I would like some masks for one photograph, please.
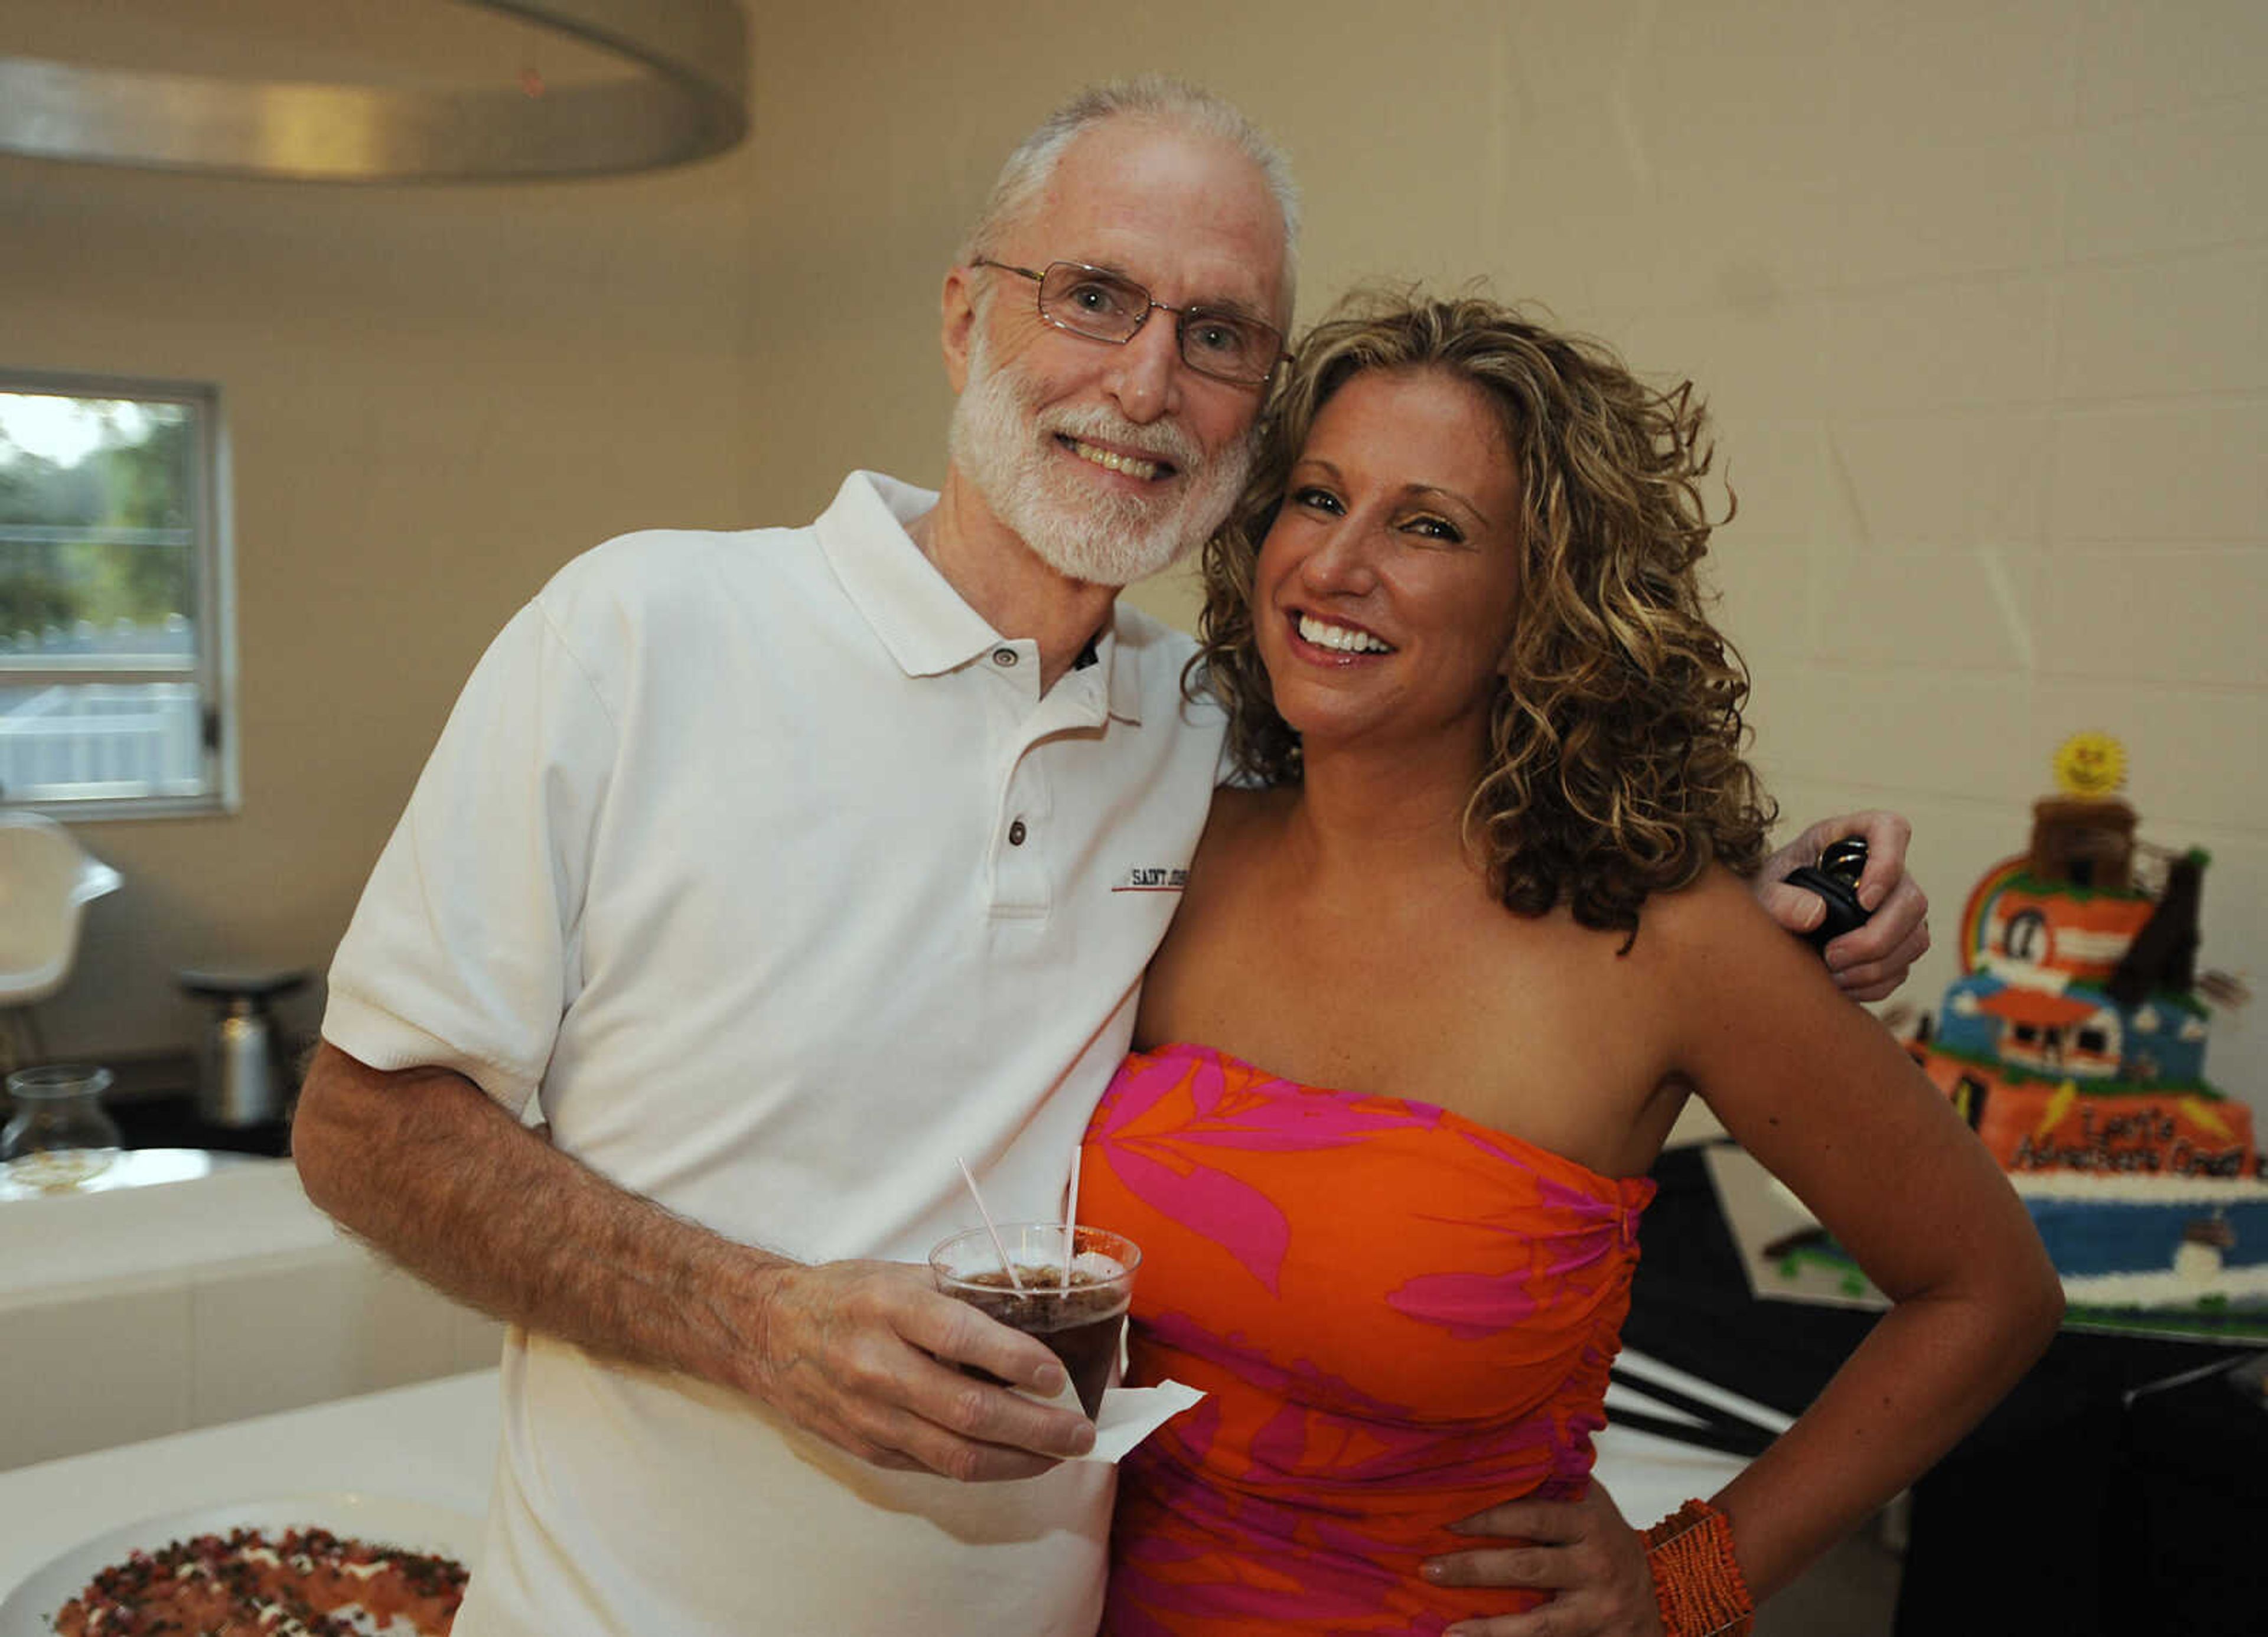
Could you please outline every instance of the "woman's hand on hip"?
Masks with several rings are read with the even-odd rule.
[[[1643,1539],[1624,1520],[1603,1487],[1594,1480],[1585,1498],[1573,1501],[1519,1500],[1487,1509],[1451,1526],[1461,1534],[1503,1538],[1503,1545],[1484,1546],[1430,1559],[1420,1570],[1429,1583],[1444,1586],[1541,1589],[1553,1594],[1549,1601],[1524,1613],[1459,1620],[1443,1637],[1661,1637],[1662,1628]]]

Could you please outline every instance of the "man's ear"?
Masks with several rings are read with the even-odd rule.
[[[977,319],[972,269],[957,265],[946,275],[941,295],[941,348],[950,385],[957,396],[964,388],[968,376],[968,360]]]

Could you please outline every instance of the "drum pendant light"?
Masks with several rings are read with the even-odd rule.
[[[512,180],[622,173],[676,165],[721,152],[739,143],[747,130],[746,23],[735,0],[400,0],[403,13],[446,4],[502,15],[525,25],[527,40],[571,42],[582,60],[600,62],[609,73],[547,83],[531,54],[519,70],[482,84],[401,84],[394,75],[350,82],[249,77],[0,55],[0,151],[48,159],[310,181]]]

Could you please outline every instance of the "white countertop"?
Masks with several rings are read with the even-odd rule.
[[[308,1200],[290,1163],[253,1158],[193,1179],[98,1192],[0,1201],[0,1472],[491,1367],[500,1355],[502,1326],[419,1284],[347,1236]]]
[[[242,1159],[194,1178],[149,1186],[0,1200],[0,1312],[22,1303],[77,1296],[114,1285],[135,1286],[170,1276],[199,1276],[222,1267],[336,1248],[342,1238],[333,1222],[306,1200],[294,1168],[287,1160]]]
[[[0,1166],[0,1202],[60,1197],[82,1197],[87,1194],[195,1180],[227,1170],[279,1164],[277,1160],[253,1155],[193,1148],[136,1149],[114,1154],[94,1175],[78,1180],[72,1186],[54,1191],[29,1185],[21,1175],[24,1162],[18,1160]]]
[[[438,1505],[477,1516],[485,1513],[500,1425],[498,1372],[490,1369],[0,1472],[0,1592],[11,1588],[54,1556],[123,1523],[214,1505],[284,1495],[344,1492]],[[1598,1437],[1599,1475],[1632,1524],[1642,1527],[1691,1497],[1712,1494],[1742,1468],[1740,1460],[1628,1429],[1610,1428]],[[1625,1354],[1624,1364],[1680,1385],[1695,1397],[1730,1397],[1638,1355]]]
[[[500,1425],[497,1371],[490,1369],[0,1472],[0,1590],[11,1588],[53,1556],[123,1523],[221,1503],[291,1494],[351,1492],[426,1502],[478,1516],[486,1510]]]

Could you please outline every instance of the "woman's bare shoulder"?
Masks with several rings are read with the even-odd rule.
[[[1297,794],[1291,787],[1245,787],[1222,786],[1215,790],[1209,818],[1212,827],[1234,827],[1258,822],[1284,811]]]
[[[1285,789],[1245,789],[1223,787],[1216,791],[1193,864],[1193,872],[1210,867],[1216,872],[1233,867],[1236,857],[1264,834],[1279,826],[1295,793]]]
[[[1651,938],[1660,955],[1683,961],[1698,951],[1723,948],[1728,941],[1743,943],[1765,931],[1776,929],[1757,902],[1748,881],[1719,864],[1710,864],[1684,888],[1648,895],[1640,911],[1641,935],[1635,947],[1643,950]]]
[[[1845,1009],[1816,951],[1775,922],[1756,900],[1747,879],[1713,864],[1687,887],[1648,897],[1641,912],[1640,930],[1631,951],[1639,973],[1670,1015],[1713,1036],[1737,1015],[1786,1024],[1792,1010],[1837,1002],[1836,1010]]]

